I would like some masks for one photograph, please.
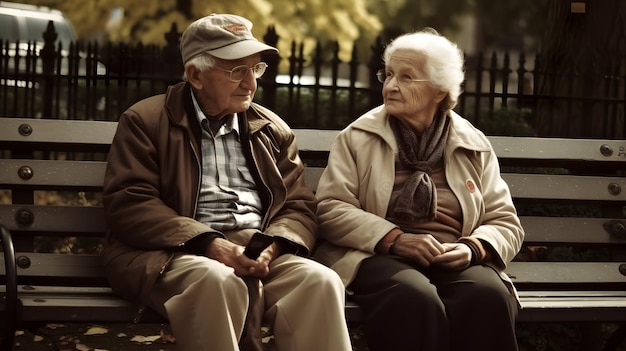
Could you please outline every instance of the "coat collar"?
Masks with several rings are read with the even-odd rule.
[[[449,137],[449,147],[460,147],[475,151],[485,152],[490,150],[489,141],[485,138],[476,138],[477,134],[484,136],[484,134],[476,128],[468,121],[453,111],[447,112],[451,120],[451,125]],[[388,144],[391,146],[394,151],[397,151],[397,146],[394,135],[389,122],[389,116],[383,104],[366,113],[351,124],[352,128],[361,130],[378,135]]]

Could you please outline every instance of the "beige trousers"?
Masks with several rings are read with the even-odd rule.
[[[168,317],[175,337],[178,350],[187,351],[213,350],[218,351],[237,351],[248,307],[248,290],[243,280],[235,275],[233,269],[215,260],[189,254],[181,254],[176,256],[151,293],[149,304],[156,310]],[[269,276],[262,281],[265,306],[265,320],[272,325],[276,346],[279,351],[344,351],[352,350],[345,318],[345,291],[342,283],[336,273],[325,266],[309,259],[288,254],[279,257],[271,263]]]

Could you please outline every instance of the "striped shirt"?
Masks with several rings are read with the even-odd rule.
[[[202,128],[202,174],[196,219],[216,230],[222,231],[231,229],[260,228],[262,219],[262,204],[253,178],[246,162],[240,141],[239,124],[235,114],[225,117],[224,122],[214,134],[209,127],[209,121],[199,107],[195,98],[192,93],[193,103]]]

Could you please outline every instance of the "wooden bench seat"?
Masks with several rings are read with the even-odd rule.
[[[61,322],[132,322],[138,307],[113,295],[107,284],[98,254],[106,229],[100,195],[105,166],[105,157],[118,123],[110,122],[0,118],[0,220],[4,265],[0,266],[3,299],[0,309],[4,322],[1,350],[11,350],[15,328],[32,323]],[[510,187],[526,232],[525,247],[507,270],[518,288],[523,306],[518,319],[519,323],[588,322],[610,322],[626,324],[626,141],[514,137],[495,137],[489,137],[500,159],[504,178]],[[302,158],[307,162],[306,183],[315,188],[337,131],[299,129],[295,131]],[[363,317],[357,305],[349,301],[346,309],[348,322],[357,323]],[[143,321],[163,321],[157,314],[148,314]],[[64,240],[63,245],[49,243],[52,239]]]

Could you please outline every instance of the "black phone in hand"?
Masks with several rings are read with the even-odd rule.
[[[260,232],[255,232],[252,237],[248,243],[245,248],[244,253],[248,258],[253,259],[258,258],[262,251],[266,249],[270,245],[272,244],[274,240],[273,236],[268,235]]]

